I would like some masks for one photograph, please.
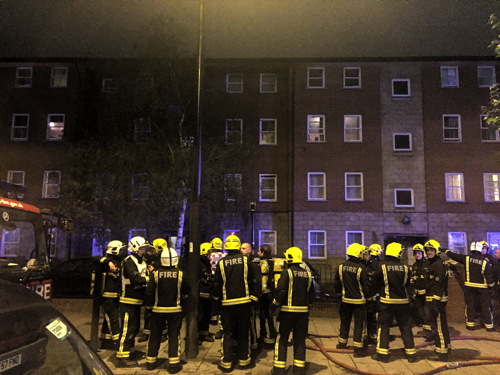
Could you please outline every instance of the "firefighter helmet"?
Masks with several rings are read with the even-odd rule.
[[[413,253],[414,253],[418,251],[424,252],[424,248],[422,244],[418,243],[413,246]]]
[[[207,242],[200,244],[200,255],[207,255],[210,248],[211,248],[211,244]]]
[[[164,250],[168,248],[168,245],[166,240],[162,238],[158,238],[153,241],[152,245],[155,249],[157,253],[161,253]]]
[[[373,244],[369,246],[368,251],[369,251],[371,256],[381,256],[383,250],[381,246],[382,245],[377,244]]]
[[[165,248],[161,253],[160,259],[162,266],[168,267],[171,266],[175,266],[178,264],[178,260],[179,258],[177,253],[174,249],[170,248]]]
[[[228,250],[239,250],[241,246],[241,242],[239,238],[235,235],[229,235],[226,239],[224,245],[225,249]]]
[[[481,242],[472,242],[470,246],[470,251],[473,252],[481,252],[483,248],[483,246]]]
[[[288,249],[287,249],[284,254],[287,262],[290,263],[302,263],[302,251],[300,248],[296,247],[292,247]]]
[[[480,241],[480,242],[482,246],[482,250],[483,254],[485,254],[489,251],[489,247],[490,247],[488,243],[487,242],[483,240],[484,241]]]
[[[351,243],[353,244],[349,245],[346,251],[346,254],[349,256],[353,256],[357,258],[361,258],[363,254],[366,247],[358,243]]]
[[[107,246],[106,254],[113,255],[119,255],[121,249],[125,246],[121,241],[117,240],[112,240],[114,241],[110,241]]]
[[[128,246],[128,250],[132,252],[136,252],[140,249],[138,248],[145,246],[147,243],[145,239],[143,237],[139,236],[134,236],[129,242]]]
[[[388,244],[386,248],[385,253],[387,256],[391,256],[399,258],[401,258],[402,253],[405,248],[404,247],[402,244],[395,242],[391,242],[393,243]]]
[[[438,254],[441,252],[441,247],[440,243],[435,240],[431,239],[432,240],[428,240],[424,245],[425,252],[426,251],[430,248],[435,250],[437,255]]]
[[[216,237],[217,238],[212,239],[210,243],[212,248],[214,248],[218,250],[222,250],[222,241],[221,239]]]

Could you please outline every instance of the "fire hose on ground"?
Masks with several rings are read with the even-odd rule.
[[[378,373],[360,369],[342,362],[332,356],[330,353],[342,353],[346,354],[353,353],[353,349],[340,349],[326,348],[322,346],[319,340],[321,338],[332,338],[339,337],[336,335],[319,335],[309,333],[307,338],[314,343],[315,347],[307,345],[307,349],[311,350],[320,351],[327,359],[336,364],[336,365],[353,373],[367,375],[387,375],[387,373]],[[500,357],[488,356],[471,356],[466,360],[449,362],[441,366],[417,375],[430,375],[439,373],[447,370],[471,366],[495,364],[500,364]],[[490,338],[475,336],[452,336],[451,341],[465,340],[480,341],[493,341],[500,342],[500,338]],[[433,342],[427,342],[415,346],[417,348],[421,348],[433,345]],[[390,349],[391,352],[399,351],[403,351],[402,348]],[[417,335],[414,337],[422,337]]]

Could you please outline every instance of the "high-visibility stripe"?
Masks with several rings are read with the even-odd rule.
[[[239,298],[227,300],[222,300],[222,304],[223,306],[227,306],[241,304],[252,302],[250,297],[242,297],[244,298]]]
[[[293,290],[293,275],[291,270],[289,269],[287,269],[288,274],[289,278],[288,292],[287,303],[288,306],[292,306],[293,300],[292,302]],[[283,307],[282,310],[283,312]]]
[[[382,302],[388,304],[404,304],[409,303],[409,299],[407,298],[398,299],[394,298],[380,297],[380,302]]]
[[[125,352],[124,349],[124,343],[128,332],[129,314],[127,311],[124,315],[122,332],[122,336],[120,340],[119,348],[116,354],[117,359],[118,358],[127,358],[131,355],[129,351]]]
[[[106,298],[116,298],[118,297],[118,293],[116,292],[103,292],[102,296]]]
[[[309,311],[309,307],[307,306],[288,306],[284,305],[281,307],[281,311],[288,312],[307,312]]]
[[[143,300],[130,298],[127,298],[123,296],[121,296],[120,299],[120,303],[136,305],[141,305],[143,304]]]
[[[155,357],[146,356],[146,363],[155,363],[157,359],[156,355]]]
[[[179,306],[167,307],[155,306],[152,308],[152,312],[159,313],[171,313],[182,312],[182,308]]]
[[[300,360],[296,359],[294,359],[293,364],[294,366],[299,367],[305,367],[305,361]]]

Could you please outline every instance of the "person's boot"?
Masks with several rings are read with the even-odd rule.
[[[167,366],[167,370],[169,372],[167,373],[174,374],[178,373],[182,371],[182,364],[178,363],[179,364],[170,364]]]
[[[118,358],[117,361],[117,367],[124,368],[137,367],[138,365],[139,364],[135,361],[127,357],[125,358]]]
[[[356,348],[355,347],[353,356],[356,358],[360,358],[368,356],[367,355],[367,351],[365,347],[362,348]]]
[[[140,343],[145,342],[149,340],[149,334],[147,334],[143,332],[141,333],[140,333],[137,339],[138,342]]]
[[[339,343],[336,345],[336,349],[347,349],[347,344],[345,343]]]
[[[155,370],[157,366],[157,362],[156,361],[152,363],[146,363],[146,370],[151,371]]]
[[[380,353],[375,353],[371,358],[380,362],[384,363],[388,363],[389,361],[389,355],[379,354]]]

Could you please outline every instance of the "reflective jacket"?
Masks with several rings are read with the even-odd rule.
[[[448,288],[449,268],[437,254],[433,258],[429,258],[429,265],[428,280],[426,290],[426,302],[430,302],[435,300],[443,302],[448,302]]]
[[[414,264],[411,267],[411,285],[416,295],[426,295],[426,288],[428,273],[429,263],[425,258],[420,260],[416,260]]]
[[[410,271],[408,266],[401,263],[400,259],[398,258],[386,255],[385,260],[380,263],[374,274],[374,281],[378,287],[380,298],[380,302],[388,304],[404,304],[409,303],[407,288],[409,284],[410,276]]]
[[[147,307],[152,307],[152,312],[157,313],[177,313],[182,311],[182,303],[187,297],[190,291],[190,287],[187,279],[183,271],[175,267],[167,267],[161,266],[159,269],[154,271],[147,286],[144,299]]]
[[[261,277],[262,295],[269,293],[274,289],[274,264],[272,259],[263,258],[262,260],[261,258],[259,264]]]
[[[366,297],[369,292],[369,278],[365,267],[358,258],[353,257],[349,257],[349,259],[338,267],[337,271],[334,278],[334,283],[335,291],[342,296],[341,299],[343,303],[358,304],[366,304]]]
[[[312,276],[311,272],[305,269],[298,263],[292,263],[283,271],[279,280],[278,285],[273,302],[276,305],[281,305],[281,311],[286,312],[309,312],[309,305],[314,302],[314,288],[312,284]]]
[[[492,271],[492,267],[489,261],[488,262],[484,255],[479,252],[471,252],[471,254],[466,256],[466,255],[455,253],[449,250],[446,250],[446,255],[451,259],[464,265],[465,269],[464,285],[469,287],[478,288],[487,288],[494,285],[494,281]]]
[[[102,275],[101,290],[101,295],[106,298],[118,298],[120,294],[121,290],[121,279],[120,274],[121,266],[121,262],[118,256],[109,255],[100,259],[103,269]],[[115,270],[111,271],[109,267],[110,262],[115,266]]]
[[[122,281],[122,293],[120,297],[120,303],[136,305],[142,305],[147,282],[148,282],[149,278],[147,275],[147,264],[143,261],[142,257],[139,257],[136,253],[132,253],[123,260],[122,265],[121,279]]]

